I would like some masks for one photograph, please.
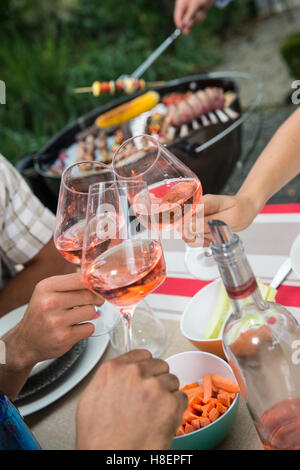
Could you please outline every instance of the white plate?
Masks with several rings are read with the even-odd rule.
[[[47,393],[42,391],[30,399],[26,399],[26,404],[18,406],[18,409],[24,417],[42,409],[59,399],[77,385],[95,366],[99,362],[107,347],[109,340],[108,334],[101,336],[88,338],[87,346],[83,354],[66,375],[57,380],[59,384],[55,387],[55,382],[51,387],[51,391]],[[0,334],[2,337],[2,326],[6,325],[7,330],[17,323],[13,323],[17,318],[21,319],[27,306],[19,308],[0,319]],[[110,309],[115,309],[112,305],[106,302],[101,308]]]
[[[292,268],[296,275],[300,278],[300,234],[299,234],[293,243],[292,248],[291,246],[290,254],[291,264]]]
[[[109,341],[108,335],[104,335],[102,336],[89,338],[86,349],[80,358],[72,368],[72,373],[67,373],[65,379],[63,376],[59,381],[59,385],[55,387],[55,389],[45,394],[40,393],[38,398],[33,397],[31,401],[22,406],[18,406],[18,409],[24,417],[42,409],[51,404],[63,396],[78,384],[95,366],[101,358],[105,351]]]

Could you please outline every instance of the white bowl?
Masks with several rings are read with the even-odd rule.
[[[204,333],[208,323],[214,311],[219,293],[222,285],[222,279],[217,279],[209,284],[198,292],[190,301],[187,305],[181,317],[180,326],[182,334],[193,344],[200,350],[214,354],[222,358],[226,358],[222,344],[222,338],[212,339],[204,339]]]
[[[180,387],[197,381],[201,381],[205,373],[216,374],[228,378],[236,382],[235,376],[229,364],[222,359],[209,353],[198,351],[186,351],[170,357],[165,361],[169,364],[171,373],[176,375],[180,382]],[[194,432],[181,436],[174,437],[171,449],[174,450],[193,449],[206,450],[213,448],[223,440],[228,433],[236,417],[239,398],[239,392],[228,410],[224,414],[211,424]]]

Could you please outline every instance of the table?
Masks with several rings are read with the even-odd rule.
[[[292,244],[300,231],[300,204],[266,206],[249,228],[240,233],[251,265],[257,277],[266,282],[270,282],[281,264],[288,255]],[[180,316],[190,298],[210,281],[192,279],[184,264],[184,254],[185,248],[182,240],[163,240],[168,271],[168,276],[165,282],[152,294],[148,296],[147,300],[167,329],[168,338],[166,347],[161,357],[166,358],[179,352],[196,349],[189,341],[182,336],[179,324]],[[98,365],[77,386],[60,399],[46,408],[26,417],[25,420],[33,432],[43,449],[48,450],[70,450],[75,449],[75,418],[77,402],[81,394],[95,373]],[[244,402],[241,397],[236,421],[226,439],[219,445],[217,449],[240,450],[260,450],[262,447]],[[277,296],[278,302],[289,307],[300,322],[300,286],[300,281],[294,273],[291,273],[279,289]],[[115,357],[110,344],[101,359],[99,365]]]

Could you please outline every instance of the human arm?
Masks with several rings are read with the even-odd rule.
[[[77,438],[76,447],[80,450],[108,450],[112,449],[125,450],[141,450],[152,449],[161,450],[170,448],[171,443],[176,430],[181,423],[183,413],[189,403],[186,394],[178,390],[179,384],[177,377],[169,373],[169,366],[164,360],[154,359],[148,351],[139,349],[130,352],[108,362],[100,367],[81,397],[78,405],[76,422]]]
[[[300,114],[300,109],[297,109],[281,126],[270,141],[256,161],[244,182],[236,195],[232,196],[216,195],[205,195],[202,200],[204,207],[205,215],[204,228],[206,240],[210,240],[210,233],[207,221],[213,219],[219,219],[229,224],[234,231],[239,231],[244,229],[249,226],[255,217],[270,198],[297,175],[300,171],[300,136],[299,132]]]
[[[206,14],[206,10],[210,8],[214,4],[219,7],[223,8],[229,4],[231,0],[176,0],[174,10],[174,22],[177,27],[182,29],[184,34],[189,34],[191,28],[195,23],[204,21]]]
[[[63,276],[55,276],[38,282],[23,318],[16,326],[0,339],[5,342],[6,358],[5,364],[0,364],[0,390],[13,400],[18,394],[27,379],[32,368],[38,362],[49,359],[59,357],[69,350],[75,344],[82,339],[90,336],[94,330],[94,326],[90,323],[78,324],[82,322],[88,322],[95,317],[94,305],[102,304],[102,300],[83,286],[79,272]]]

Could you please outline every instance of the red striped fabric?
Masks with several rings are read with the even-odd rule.
[[[155,292],[155,294],[159,294],[188,297],[192,297],[201,289],[213,281],[207,281],[194,279],[169,277],[165,281]],[[276,301],[283,305],[293,307],[300,307],[300,286],[281,285],[278,290]],[[265,206],[261,212],[263,214],[285,214],[300,213],[300,204],[294,203],[296,204],[283,204],[269,205]]]
[[[205,281],[193,279],[183,278],[172,278],[168,277],[165,281],[159,288],[155,290],[155,294],[169,295],[187,297],[191,298],[200,290],[207,285],[213,281]],[[281,304],[287,306],[296,307],[300,307],[300,286],[282,285],[278,288],[278,292],[276,297],[276,301]]]
[[[261,214],[285,214],[300,213],[300,203],[294,203],[292,204],[280,204],[268,205],[264,206],[261,212]]]

